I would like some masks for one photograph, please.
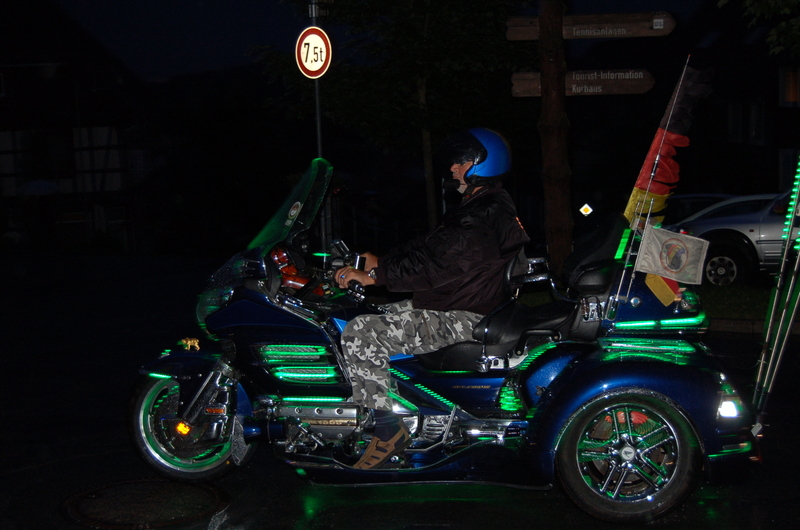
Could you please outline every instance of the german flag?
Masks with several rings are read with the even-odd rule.
[[[663,220],[666,201],[679,181],[679,165],[673,158],[678,147],[685,147],[689,145],[687,133],[692,121],[692,109],[698,100],[711,92],[710,82],[711,70],[697,70],[687,66],[673,92],[670,102],[662,119],[639,174],[625,211],[624,216],[637,228],[642,229],[649,212],[652,225],[659,223]]]

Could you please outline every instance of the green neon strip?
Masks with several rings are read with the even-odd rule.
[[[448,400],[442,396],[430,389],[421,384],[415,384],[416,387],[426,393],[433,397],[439,401],[450,407],[454,407],[454,403]]]
[[[786,216],[783,238],[786,239],[790,237],[792,230],[793,221],[795,216],[797,203],[798,203],[798,192],[800,189],[800,160],[799,158],[794,184],[791,191]],[[796,239],[794,240],[800,239],[800,235]]]
[[[516,390],[511,382],[507,382],[500,390],[499,401],[499,406],[502,410],[511,411],[518,411],[524,409],[524,404],[517,394]]]
[[[281,379],[289,378],[302,379],[325,379],[334,378],[336,374],[332,372],[313,372],[293,371],[288,370],[284,371],[276,371],[274,375]]]
[[[287,345],[271,344],[269,345],[259,345],[258,348],[259,353],[269,355],[305,355],[312,354],[323,355],[327,354],[327,349],[325,346],[311,345]]]
[[[418,412],[417,406],[393,392],[388,392],[392,400],[399,404],[406,409],[410,411]]]
[[[331,379],[333,376],[329,374],[304,374],[293,372],[283,372],[278,374],[274,374],[280,379]]]
[[[614,326],[619,329],[631,329],[652,328],[657,329],[663,327],[671,327],[675,328],[680,327],[693,327],[702,324],[705,320],[706,316],[704,312],[701,312],[700,314],[694,317],[671,319],[666,319],[658,321],[645,321],[623,322],[618,323]]]
[[[662,326],[693,326],[701,324],[705,320],[706,316],[704,312],[701,312],[700,314],[694,317],[681,318],[675,319],[668,319],[660,321]]]
[[[537,359],[545,352],[557,346],[557,343],[551,342],[539,346],[530,351],[529,351],[528,355],[524,361],[518,365],[517,370],[522,371],[526,369]]]
[[[400,379],[405,380],[410,380],[411,378],[405,374],[401,372],[395,368],[390,368],[389,371],[390,373]]]
[[[623,258],[626,249],[628,244],[631,232],[630,228],[626,228],[623,232],[618,248],[614,257],[615,260],[619,260]]]
[[[314,381],[334,382],[337,378],[337,373],[335,367],[331,366],[310,367],[302,366],[285,366],[270,369],[271,374],[281,380]]]
[[[173,376],[163,374],[155,373],[149,373],[148,376],[151,377],[161,379],[171,379],[172,377]]]
[[[637,321],[639,322],[633,321],[635,322],[627,322],[617,323],[615,327],[624,329],[631,328],[649,328],[647,327],[655,328],[657,324],[657,321]]]
[[[751,442],[743,442],[741,446],[734,449],[724,450],[720,452],[715,454],[709,455],[709,458],[713,458],[727,455],[740,453],[744,453],[748,452],[752,450],[752,446]]]
[[[680,340],[634,339],[622,338],[624,339],[599,339],[598,342],[603,349],[609,351],[619,351],[624,350],[629,351],[633,350],[642,351],[669,352],[691,353],[695,352],[695,348],[689,342]]]

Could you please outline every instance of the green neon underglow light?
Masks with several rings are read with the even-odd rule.
[[[267,355],[309,355],[307,354],[323,355],[327,354],[327,349],[325,346],[313,345],[293,345],[271,344],[269,345],[259,345],[258,348],[259,353]]]
[[[615,260],[619,260],[623,258],[630,237],[631,231],[628,227],[623,232],[618,248],[614,257]]]
[[[315,345],[306,345],[260,344],[256,348],[263,361],[270,364],[278,364],[286,361],[293,362],[312,361],[317,361],[328,355],[328,350],[325,346]]]
[[[393,392],[389,392],[391,399],[397,404],[403,407],[407,410],[417,412],[418,408],[414,404],[400,396],[399,394]]]
[[[673,319],[669,319],[661,320],[660,323],[663,326],[693,326],[701,324],[705,319],[706,315],[702,311],[699,315],[692,317],[679,318]]]
[[[629,351],[633,350],[640,351],[669,352],[692,353],[696,351],[694,347],[689,342],[681,340],[668,340],[628,338],[620,339],[599,339],[598,342],[603,349],[609,351],[619,351],[624,350]]]
[[[415,388],[416,387],[426,393],[433,397],[442,403],[452,408],[454,405],[454,403],[448,400],[439,394],[421,384],[415,384]]]
[[[499,406],[502,410],[511,411],[519,411],[524,409],[524,404],[518,395],[515,386],[511,381],[507,381],[500,389],[499,398]]]
[[[616,326],[618,328],[653,328],[657,326],[657,321],[634,321],[630,322],[625,322],[617,323]]]
[[[533,362],[541,356],[544,352],[557,346],[557,343],[551,342],[538,346],[529,352],[527,357],[517,368],[518,370],[523,371],[529,367]]]
[[[389,372],[396,377],[403,380],[410,380],[410,377],[395,368],[391,368],[390,367]]]
[[[800,190],[800,161],[799,159],[794,183],[792,190],[789,196],[789,200],[784,223],[782,238],[786,239],[791,237],[793,223],[796,212],[798,193]],[[793,238],[796,240],[800,239],[800,233],[797,238]]]
[[[271,373],[276,377],[282,380],[286,379],[303,380],[335,380],[337,376],[336,369],[331,366],[312,367],[298,366],[285,366],[271,369]]]
[[[713,458],[732,454],[743,453],[751,451],[752,447],[751,442],[744,442],[735,447],[736,448],[727,449],[715,454],[709,455],[709,458]]]
[[[157,373],[148,373],[149,377],[157,378],[162,379],[171,379],[172,377],[173,376]]]
[[[691,356],[689,355],[677,352],[661,352],[642,350],[617,350],[613,351],[606,351],[600,358],[605,361],[614,361],[626,358],[630,358],[643,359],[674,364],[683,366],[687,364]]]
[[[421,384],[415,384],[414,386],[438,400],[448,406],[452,408],[455,404],[442,396],[430,389]],[[389,371],[392,375],[398,378],[407,381],[412,379],[405,374],[395,368],[390,368]]]
[[[655,328],[672,327],[676,328],[681,327],[691,327],[699,325],[705,321],[706,317],[705,313],[703,312],[694,317],[670,319],[641,321],[626,322],[622,322],[615,324],[615,327],[619,329],[634,329]]]

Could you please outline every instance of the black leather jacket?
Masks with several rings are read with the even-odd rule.
[[[384,285],[391,292],[413,292],[413,304],[416,309],[451,310],[465,310],[484,315],[509,298],[503,286],[503,274],[505,266],[529,240],[517,217],[516,210],[510,195],[498,184],[493,187],[479,189],[473,196],[464,199],[457,209],[445,215],[439,227],[425,237],[415,240],[387,256],[379,259],[376,274],[376,285]]]

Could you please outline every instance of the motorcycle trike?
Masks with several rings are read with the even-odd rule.
[[[505,271],[509,300],[483,318],[472,339],[423,356],[394,355],[389,368],[396,386],[394,407],[413,435],[412,445],[383,469],[357,470],[352,467],[370,440],[371,417],[354,402],[338,339],[349,319],[366,312],[379,312],[358,287],[340,290],[332,279],[334,270],[356,259],[344,243],[336,239],[324,248],[314,248],[314,220],[326,196],[333,167],[323,159],[315,159],[290,195],[246,251],[237,254],[212,275],[197,305],[197,319],[204,336],[167,350],[142,368],[130,401],[130,426],[135,446],[150,466],[175,480],[209,480],[248,462],[256,449],[264,446],[314,483],[348,485],[422,483],[476,483],[542,489],[558,484],[580,508],[602,519],[619,522],[649,521],[678,505],[701,479],[715,479],[747,463],[757,452],[753,416],[702,339],[709,323],[696,294],[687,286],[666,306],[656,298],[632,265],[642,235],[621,216],[610,218],[593,237],[577,242],[558,284],[538,259],[516,258]],[[543,281],[553,284],[553,301],[535,306],[524,305],[516,294],[528,284]]]

